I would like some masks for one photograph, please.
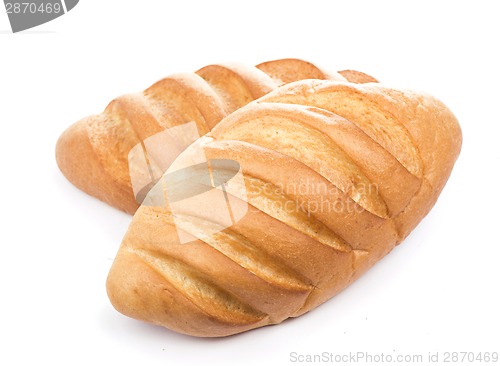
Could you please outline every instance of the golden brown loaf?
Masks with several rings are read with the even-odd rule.
[[[282,84],[307,78],[326,79],[360,82],[374,81],[370,76],[354,71],[345,71],[327,74],[308,62],[295,59],[284,59],[264,63],[254,67],[235,64],[210,65],[199,70],[195,73],[176,74],[159,81],[141,93],[126,95],[113,100],[101,114],[88,117],[74,124],[62,134],[57,144],[56,156],[59,167],[68,180],[82,190],[113,206],[130,213],[135,212],[143,198],[139,192],[135,191],[130,176],[140,176],[140,167],[132,163],[129,154],[136,145],[148,155],[147,147],[144,142],[150,137],[176,126],[181,126],[189,122],[194,122],[197,136],[201,136],[207,133],[223,118],[235,110],[264,95]],[[188,140],[179,144],[179,152],[192,141]],[[147,163],[149,167],[154,164],[151,154]],[[162,174],[164,169],[159,169]]]
[[[109,274],[107,288],[110,299],[116,309],[126,315],[195,336],[213,337],[230,335],[296,317],[318,306],[346,287],[401,242],[430,210],[446,182],[461,148],[461,130],[455,117],[440,101],[423,93],[389,88],[375,83],[359,85],[344,82],[305,80],[285,85],[229,115],[208,134],[181,154],[150,194],[135,215]],[[194,161],[202,150],[213,178],[226,173],[226,183],[207,191],[199,190],[195,209],[189,202],[189,195],[180,194],[181,200],[172,199],[183,187],[207,184],[195,173],[179,184],[166,178],[175,176],[177,163]],[[236,168],[241,170],[243,184],[231,184],[230,165],[214,168],[219,162],[237,162]],[[224,192],[232,224],[228,225],[217,201]]]

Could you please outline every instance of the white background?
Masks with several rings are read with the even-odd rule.
[[[445,351],[500,352],[499,284],[500,266],[498,171],[500,160],[499,20],[495,1],[260,1],[153,1],[83,0],[72,11],[57,20],[19,34],[12,34],[2,5],[0,16],[1,230],[0,243],[0,365],[63,365],[116,364],[124,365],[228,364],[292,364],[291,351],[302,354],[364,352],[389,355],[441,353],[441,362]],[[410,237],[351,287],[307,315],[273,326],[222,339],[197,339],[127,318],[114,310],[106,297],[105,278],[131,217],[80,192],[62,177],[55,163],[54,150],[58,135],[70,124],[87,115],[100,112],[112,98],[124,93],[142,90],[169,73],[193,71],[212,62],[239,61],[251,64],[282,57],[305,58],[331,70],[354,68],[372,74],[388,84],[426,90],[444,101],[456,113],[464,133],[463,151],[437,205]]]

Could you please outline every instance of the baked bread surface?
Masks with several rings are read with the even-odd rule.
[[[442,102],[425,93],[391,88],[377,83],[357,85],[349,82],[312,80],[297,81],[283,80],[284,85],[224,118],[208,135],[199,140],[182,153],[153,189],[135,215],[112,267],[107,282],[108,295],[114,307],[125,315],[163,326],[181,333],[205,337],[225,336],[276,323],[306,313],[332,297],[351,283],[389,252],[409,234],[434,205],[450,174],[461,147],[461,131],[455,116]],[[228,176],[226,183],[211,187],[195,173],[180,182],[168,182],[177,167],[189,167],[201,153],[206,160],[212,177]],[[202,194],[192,197],[182,194],[187,186]],[[221,162],[237,162],[237,175],[227,164],[216,167]],[[172,199],[176,194],[184,199],[179,201]]]

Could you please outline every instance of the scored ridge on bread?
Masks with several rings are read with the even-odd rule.
[[[406,127],[396,120],[393,115],[380,109],[377,103],[366,96],[366,92],[361,88],[357,88],[355,84],[338,83],[336,84],[317,82],[305,84],[298,83],[290,84],[280,89],[278,93],[268,96],[267,101],[272,102],[275,95],[280,102],[294,104],[299,104],[321,108],[343,117],[355,124],[371,138],[392,154],[407,170],[418,178],[422,178],[422,163],[415,145]]]

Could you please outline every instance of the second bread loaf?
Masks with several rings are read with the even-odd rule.
[[[56,150],[56,156],[59,167],[68,180],[82,190],[113,206],[130,213],[135,212],[148,190],[161,175],[174,157],[174,151],[180,152],[198,137],[207,133],[230,113],[273,90],[281,84],[308,78],[340,80],[358,82],[375,81],[370,77],[359,72],[326,73],[309,62],[295,59],[282,59],[263,63],[254,68],[240,64],[218,64],[205,67],[194,73],[177,74],[164,78],[141,93],[125,95],[114,100],[108,105],[103,113],[85,118],[68,128],[59,139]],[[169,157],[161,148],[165,145],[169,145]]]

